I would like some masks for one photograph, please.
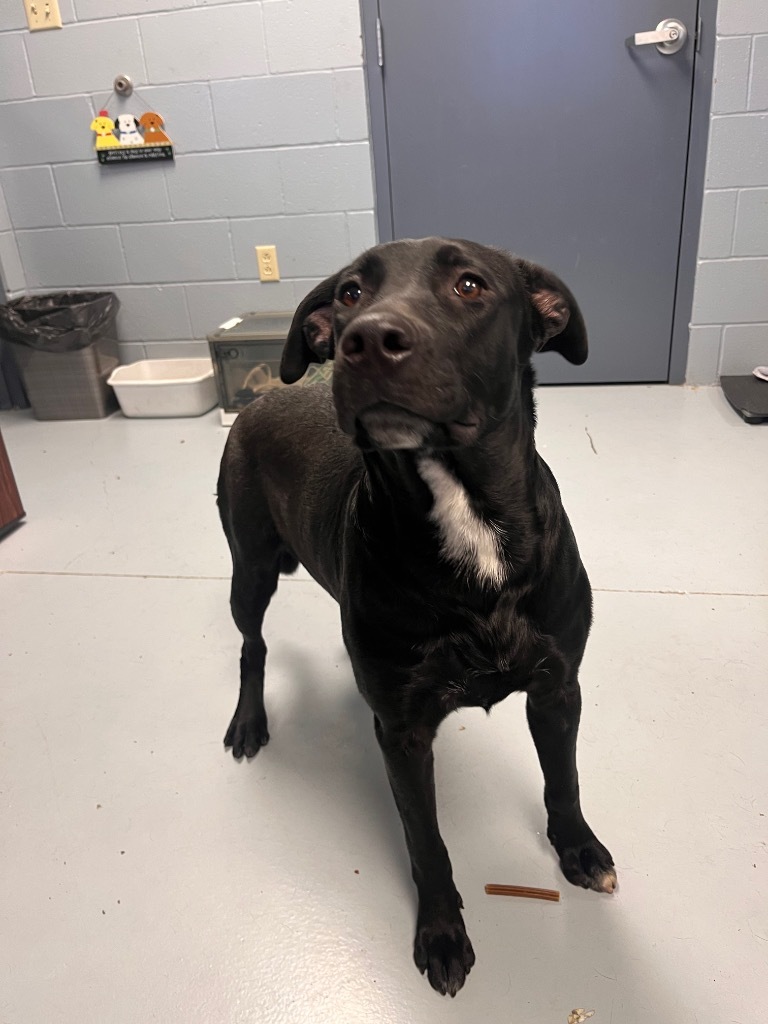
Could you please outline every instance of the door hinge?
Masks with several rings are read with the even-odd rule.
[[[377,55],[378,67],[383,68],[384,62],[383,49],[382,30],[381,19],[377,16],[376,23]]]

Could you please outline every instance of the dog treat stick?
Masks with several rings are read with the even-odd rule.
[[[514,896],[556,902],[560,902],[560,892],[556,890],[545,889],[532,887],[505,885],[503,884],[485,884],[485,894],[492,895]]]

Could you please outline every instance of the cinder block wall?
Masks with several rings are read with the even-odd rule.
[[[202,338],[222,321],[243,310],[292,309],[313,283],[374,242],[373,197],[357,0],[60,0],[64,30],[29,34],[20,0],[2,0],[0,7],[0,184],[0,263],[9,295],[83,287],[113,289],[121,298],[120,328],[125,359],[200,351]],[[163,116],[177,153],[176,162],[99,167],[89,126],[94,111],[105,105],[111,114],[155,109]],[[254,245],[277,244],[282,281],[259,284]],[[138,90],[129,101],[109,94],[118,73],[130,74]]]
[[[705,190],[687,372],[688,383],[714,384],[720,373],[749,373],[757,365],[768,365],[768,0],[719,0],[716,59]]]
[[[9,297],[24,291],[26,284],[25,276],[18,249],[12,223],[5,199],[1,183],[0,184],[0,272],[2,276],[2,287],[1,292]]]
[[[88,286],[114,288],[123,302],[120,323],[126,358],[188,352],[190,339],[200,339],[223,320],[243,309],[292,308],[315,281],[374,241],[373,204],[357,0],[60,0],[65,27],[62,32],[27,33],[20,0],[1,0],[0,5],[0,263],[8,294]],[[768,363],[768,3],[764,0],[720,0],[713,111],[687,378],[692,383],[715,383],[719,372],[748,372],[754,365]],[[140,90],[134,102],[109,99],[110,112],[152,106],[165,116],[178,153],[176,165],[98,168],[88,125],[119,72],[131,74]],[[277,243],[283,279],[279,284],[258,284],[253,245]]]

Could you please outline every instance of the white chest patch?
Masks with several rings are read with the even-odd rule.
[[[466,489],[443,464],[433,458],[425,457],[417,462],[418,472],[431,491],[434,502],[429,517],[439,530],[442,552],[446,559],[474,574],[480,582],[501,585],[506,574],[498,533],[493,526],[483,521],[473,510]]]

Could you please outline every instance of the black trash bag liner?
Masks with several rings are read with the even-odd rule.
[[[87,348],[112,324],[120,305],[117,295],[109,292],[62,292],[20,298],[0,307],[0,337],[39,351],[59,353]]]

